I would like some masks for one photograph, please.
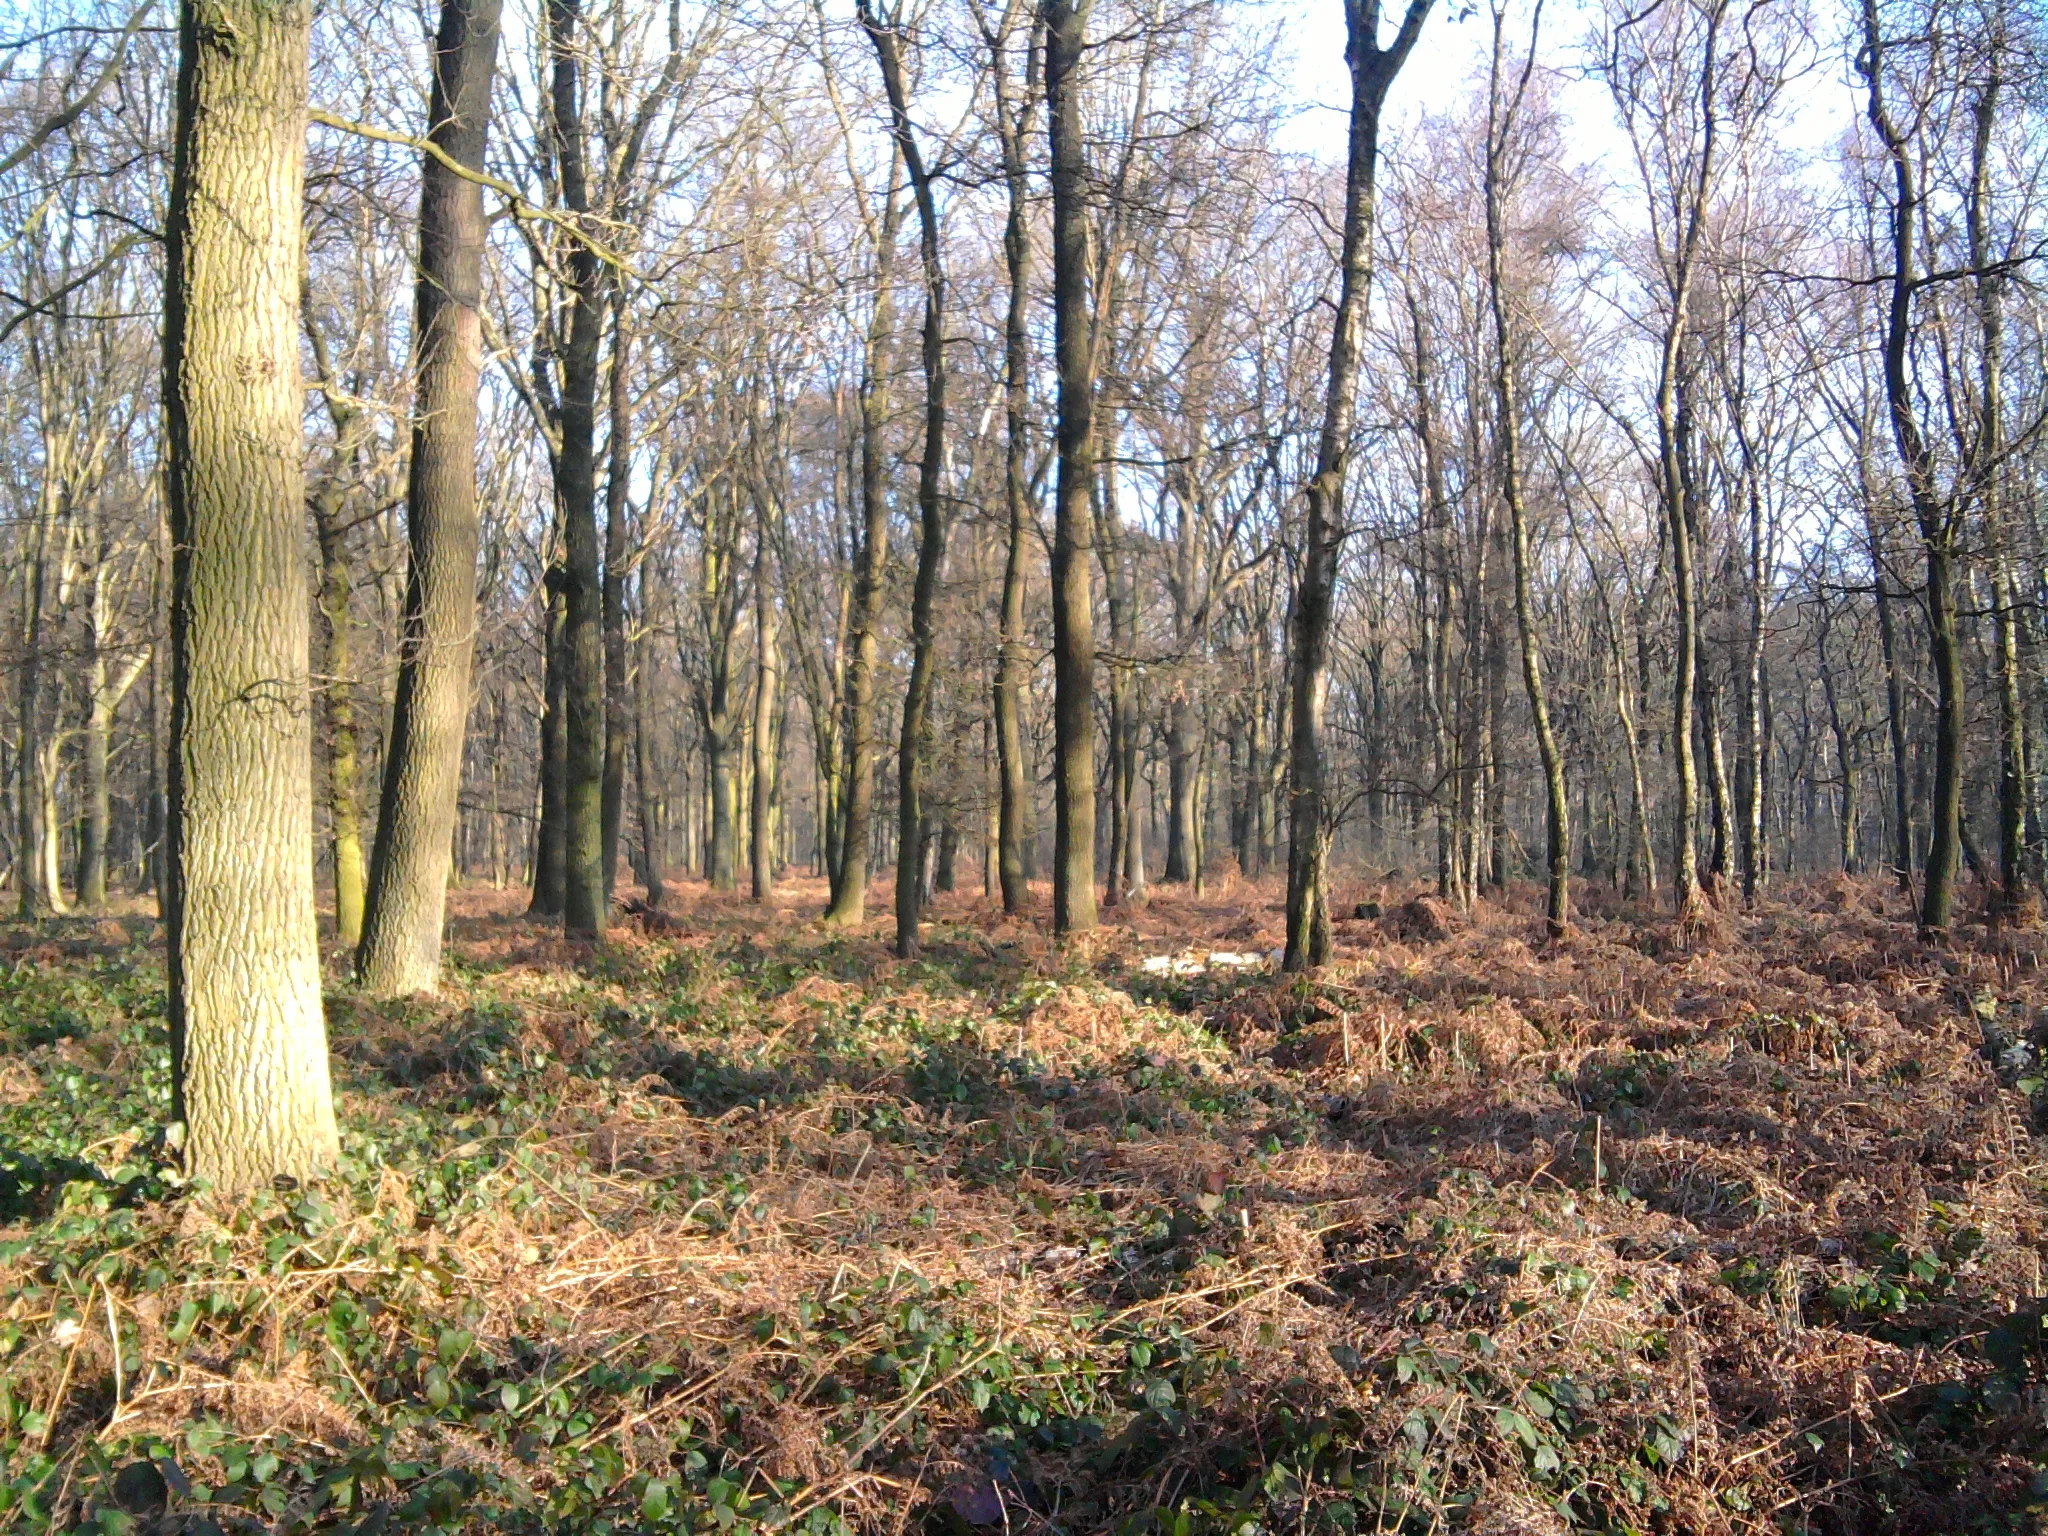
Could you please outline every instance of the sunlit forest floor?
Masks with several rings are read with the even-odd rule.
[[[150,1142],[169,1096],[159,936],[147,912],[0,930],[0,1524],[167,1531],[1353,1532],[1955,1532],[2043,1528],[2042,1120],[2048,1004],[2041,935],[1971,928],[1948,950],[1917,941],[1900,898],[1874,882],[1794,886],[1688,946],[1666,920],[1589,891],[1580,929],[1547,946],[1530,896],[1462,918],[1399,885],[1346,883],[1339,962],[1314,983],[1275,977],[1279,891],[1227,881],[1200,900],[1168,890],[1069,953],[971,896],[940,897],[927,959],[892,960],[885,916],[852,937],[819,929],[820,886],[792,881],[772,915],[686,883],[661,923],[626,922],[601,954],[523,921],[516,892],[459,892],[445,996],[372,1006],[334,976],[329,1018],[347,1155],[331,1183],[228,1208],[172,1187]]]

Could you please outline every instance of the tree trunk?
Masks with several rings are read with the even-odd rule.
[[[1680,468],[1681,446],[1678,424],[1679,353],[1685,332],[1681,312],[1675,309],[1667,327],[1657,403],[1660,449],[1659,478],[1671,551],[1676,628],[1673,676],[1673,753],[1677,796],[1674,831],[1673,883],[1676,911],[1685,918],[1695,914],[1700,897],[1697,852],[1694,831],[1698,810],[1699,790],[1695,751],[1694,717],[1696,706],[1697,626],[1690,513],[1685,500],[1685,478]]]
[[[1194,712],[1185,681],[1179,681],[1167,706],[1168,828],[1163,880],[1170,883],[1190,883],[1193,875],[1192,851],[1195,838],[1193,820]]]
[[[1344,485],[1356,408],[1362,335],[1369,308],[1379,122],[1386,94],[1415,40],[1432,0],[1411,0],[1394,44],[1379,46],[1380,0],[1346,0],[1347,50],[1352,93],[1338,294],[1331,341],[1328,380],[1314,474],[1307,488],[1302,568],[1295,604],[1292,650],[1286,970],[1298,971],[1322,965],[1329,958],[1331,938],[1326,869],[1333,816],[1322,738],[1330,665],[1330,640],[1342,543]]]
[[[547,594],[543,622],[544,679],[538,775],[539,818],[535,838],[532,898],[527,912],[533,917],[558,918],[563,914],[566,890],[566,832],[567,758],[562,726],[564,707],[564,675],[563,638],[566,609],[560,565],[551,555],[544,579]]]
[[[397,683],[365,928],[356,962],[358,981],[374,996],[431,992],[438,982],[452,837],[456,824],[474,645],[478,520],[476,481],[477,400],[482,358],[481,279],[486,226],[481,186],[430,155],[422,157],[419,276],[415,294],[415,398],[407,504],[409,566]],[[444,0],[435,53],[428,134],[456,164],[482,171],[502,0]]]
[[[172,711],[169,798],[168,1007],[174,1066],[173,1101],[188,1173],[229,1191],[311,1176],[337,1155],[315,925],[299,308],[303,239],[301,216],[311,5],[302,0],[187,0],[180,10],[175,139],[166,234],[164,390],[172,545]]]
[[[1698,727],[1706,746],[1710,832],[1707,886],[1719,900],[1722,895],[1731,865],[1733,814],[1721,727],[1721,687],[1706,660],[1702,641],[1695,671],[1700,681]]]
[[[649,719],[652,709],[650,663],[644,649],[633,675],[634,774],[641,837],[640,874],[649,907],[660,908],[665,898],[662,863],[661,813],[655,790],[655,775],[649,744]],[[643,589],[643,624],[645,598]]]
[[[334,871],[336,939],[351,948],[361,939],[365,902],[365,865],[361,828],[361,771],[353,692],[354,676],[350,602],[352,575],[341,529],[343,510],[337,497],[324,494],[314,498],[314,517],[320,569],[319,604],[323,621],[323,685],[320,692],[327,748],[330,842]]]
[[[601,796],[602,864],[607,901],[614,886],[624,806],[625,767],[632,715],[626,625],[627,516],[632,458],[631,334],[628,301],[622,289],[615,289],[612,359],[609,398],[610,407],[602,609],[605,680],[605,742]]]
[[[2004,335],[2003,278],[1992,266],[1989,205],[1992,137],[2003,86],[2003,38],[1993,39],[1992,72],[1979,92],[1973,109],[1972,176],[1968,210],[1970,264],[1977,274],[1974,285],[1979,329],[1979,383],[1976,433],[1967,464],[1985,502],[1985,520],[1997,547],[1993,556],[1996,685],[1999,702],[1999,911],[2008,921],[2031,918],[2035,908],[2026,856],[2027,743],[2022,695],[2018,613],[2009,542],[2009,521],[2000,491],[2000,459],[2004,445],[2002,352]]]
[[[1508,139],[1534,63],[1534,41],[1511,100],[1500,102],[1504,13],[1495,0],[1485,185],[1489,292],[1494,334],[1494,373],[1502,500],[1508,515],[1515,613],[1522,669],[1546,784],[1547,820],[1547,928],[1552,937],[1562,937],[1570,924],[1568,794],[1563,760],[1551,721],[1530,592],[1528,530],[1521,475],[1521,446],[1512,341],[1504,279],[1504,204],[1508,194],[1503,163]]]
[[[17,679],[20,734],[16,759],[16,840],[15,859],[20,917],[29,922],[59,909],[62,893],[51,888],[46,872],[45,848],[55,829],[47,821],[41,783],[45,752],[42,734],[45,612],[48,600],[46,572],[50,539],[55,522],[57,489],[53,476],[45,482],[26,557],[22,561],[22,649]]]
[[[890,406],[887,375],[889,339],[894,325],[893,267],[902,211],[894,190],[894,148],[890,179],[876,241],[876,293],[865,340],[860,398],[860,481],[862,532],[856,563],[847,647],[852,659],[846,677],[839,858],[824,922],[831,926],[857,926],[864,918],[874,799],[876,685],[883,582],[886,573],[889,511],[885,486],[887,448],[883,440]]]
[[[1091,930],[1097,925],[1094,880],[1095,838],[1094,648],[1090,562],[1095,441],[1094,417],[1095,349],[1088,291],[1087,173],[1078,70],[1085,47],[1092,0],[1045,0],[1044,95],[1048,110],[1053,226],[1055,345],[1057,364],[1057,488],[1051,566],[1055,676],[1055,841],[1053,883],[1053,931],[1060,936]]]
[[[560,445],[555,464],[555,493],[564,529],[563,720],[565,771],[565,930],[576,937],[602,938],[607,912],[602,810],[606,717],[600,547],[596,519],[595,413],[605,304],[605,281],[600,258],[587,242],[574,240],[568,254],[571,313],[560,361]],[[564,207],[574,215],[588,214],[590,203],[584,155],[581,64],[575,34],[581,23],[581,0],[546,0],[546,26],[551,65],[551,123]]]
[[[1925,552],[1925,608],[1937,695],[1934,778],[1930,809],[1930,834],[1919,927],[1931,935],[1945,932],[1952,922],[1954,887],[1962,844],[1961,816],[1964,686],[1953,582],[1957,535],[1954,498],[1944,501],[1938,490],[1936,463],[1917,416],[1907,367],[1917,260],[1913,244],[1922,201],[1911,147],[1890,116],[1884,93],[1885,43],[1880,32],[1876,0],[1863,0],[1863,48],[1857,63],[1866,80],[1868,114],[1893,171],[1893,196],[1889,210],[1892,269],[1882,346],[1885,392],[1892,434]]]
[[[1764,663],[1765,588],[1770,574],[1766,562],[1763,503],[1757,472],[1745,456],[1745,478],[1748,483],[1750,540],[1743,681],[1741,693],[1741,879],[1745,901],[1754,902],[1760,892],[1768,866],[1765,818],[1769,745],[1764,733],[1763,698],[1766,686]]]
[[[119,697],[110,693],[106,648],[109,629],[107,551],[101,538],[97,515],[88,514],[86,540],[93,560],[87,609],[85,712],[80,755],[80,796],[83,802],[75,879],[76,905],[89,911],[106,904],[111,803],[108,769],[111,728]]]
[[[1033,88],[1040,24],[1031,21],[1022,103],[1010,103],[1011,78],[1001,52],[1013,24],[1007,13],[1001,34],[988,37],[992,53],[991,72],[1007,201],[1003,243],[1007,284],[1004,339],[1005,456],[1004,486],[1007,533],[1001,602],[999,656],[993,701],[998,767],[997,867],[1004,912],[1019,913],[1027,897],[1025,840],[1030,836],[1030,791],[1022,722],[1023,699],[1031,668],[1025,627],[1025,575],[1030,517],[1027,465],[1030,369],[1029,323],[1031,246],[1028,222],[1029,185],[1026,146],[1036,103]]]
[[[860,17],[876,51],[888,101],[896,150],[909,174],[919,215],[921,266],[924,288],[921,360],[925,381],[925,422],[918,478],[919,542],[911,612],[911,666],[900,723],[898,759],[899,805],[899,855],[895,886],[896,954],[906,960],[919,954],[926,824],[923,783],[931,729],[929,716],[935,669],[934,611],[948,528],[942,483],[946,462],[946,372],[944,348],[945,290],[937,209],[930,175],[910,121],[899,32],[878,22],[869,0],[860,0]]]
[[[1128,894],[1126,876],[1130,830],[1131,797],[1127,777],[1130,739],[1134,731],[1130,625],[1131,616],[1123,579],[1115,473],[1117,427],[1114,407],[1104,404],[1097,418],[1106,420],[1108,453],[1098,453],[1095,546],[1101,571],[1111,654],[1116,658],[1109,671],[1107,780],[1109,823],[1102,904],[1106,909],[1122,906]]]
[[[758,653],[751,740],[753,764],[750,842],[751,895],[754,902],[765,904],[772,900],[775,874],[775,803],[779,777],[778,724],[780,705],[781,663],[778,648],[777,613],[770,582],[769,558],[765,537],[757,550],[755,581],[755,618]]]
[[[713,891],[730,892],[737,889],[737,727],[731,702],[730,639],[714,659],[699,710],[705,738],[708,811],[703,873]]]

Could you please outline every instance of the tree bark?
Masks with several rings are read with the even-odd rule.
[[[567,762],[563,728],[565,666],[562,654],[566,606],[560,562],[552,553],[543,579],[546,591],[543,625],[543,697],[538,774],[539,817],[535,837],[532,899],[527,913],[535,918],[561,918],[566,896],[566,832]]]
[[[44,715],[45,623],[48,604],[47,565],[57,512],[55,476],[46,481],[30,536],[30,548],[22,564],[22,654],[17,678],[20,733],[16,764],[16,809],[17,843],[15,856],[20,918],[30,921],[63,909],[62,894],[51,877],[51,845],[56,833],[44,790],[49,749],[43,735]]]
[[[1003,241],[1007,286],[1004,337],[1005,456],[1004,481],[1007,538],[1001,601],[999,660],[993,701],[999,770],[997,859],[1003,911],[1019,913],[1027,897],[1025,841],[1030,834],[1030,790],[1022,724],[1023,698],[1030,672],[1025,625],[1025,576],[1029,498],[1027,469],[1030,359],[1028,332],[1030,297],[1029,181],[1025,147],[1036,105],[1032,87],[1041,32],[1033,19],[1024,75],[1024,100],[1013,106],[1009,100],[1010,78],[1002,57],[1002,41],[1008,37],[1017,3],[1013,0],[1000,33],[989,39],[992,55],[991,73],[1007,200]]]
[[[565,863],[563,916],[566,931],[573,936],[602,938],[607,915],[602,809],[606,718],[600,548],[596,519],[595,415],[606,294],[603,266],[587,240],[573,240],[567,254],[571,311],[560,363],[560,443],[555,466],[555,491],[564,531],[563,696]],[[590,213],[582,109],[582,72],[574,34],[582,23],[581,0],[546,0],[546,27],[551,64],[550,123],[565,209],[579,218]]]
[[[303,247],[301,216],[311,5],[302,0],[186,0],[180,11],[175,137],[166,236],[164,379],[169,505],[173,541],[171,746],[169,795],[168,988],[174,1103],[188,1173],[227,1191],[311,1176],[337,1155],[315,923],[301,389],[298,320]]]
[[[1917,416],[1907,364],[1917,261],[1914,244],[1922,197],[1910,145],[1891,117],[1884,92],[1884,51],[1876,0],[1863,0],[1863,47],[1857,64],[1867,83],[1867,115],[1883,146],[1893,174],[1893,196],[1888,210],[1892,268],[1882,345],[1885,392],[1892,433],[1925,553],[1924,605],[1937,695],[1934,776],[1930,808],[1930,836],[1919,920],[1923,933],[1944,934],[1952,922],[1954,888],[1962,846],[1961,818],[1964,682],[1953,587],[1957,532],[1954,499],[1940,496],[1935,461]]]
[[[894,324],[893,267],[902,211],[894,192],[892,152],[891,182],[885,196],[876,245],[876,293],[865,340],[860,398],[860,486],[862,525],[848,625],[848,649],[852,658],[846,678],[842,756],[843,810],[831,899],[823,919],[828,926],[856,926],[864,919],[874,795],[876,689],[883,582],[887,569],[888,507],[885,487],[886,447],[883,441],[889,406],[887,371],[889,341]]]
[[[633,446],[633,421],[630,364],[632,340],[628,300],[615,284],[612,358],[609,395],[610,418],[605,505],[606,509],[602,599],[605,711],[605,739],[601,795],[602,863],[605,893],[608,901],[615,881],[624,803],[625,767],[632,714],[626,622],[627,519]]]
[[[1975,441],[1967,445],[1967,465],[1985,505],[1985,520],[1994,543],[1993,570],[1996,688],[1999,701],[1999,914],[2009,921],[2025,920],[2036,914],[2026,850],[2027,742],[2022,694],[2018,612],[2009,541],[2009,522],[2000,489],[2000,462],[2004,445],[2003,358],[2003,276],[1993,268],[1989,209],[1992,137],[2003,89],[2003,37],[1992,39],[1992,68],[1972,107],[1972,174],[1968,208],[1969,264],[1978,274],[1974,281],[1980,348],[1978,405]]]
[[[1356,411],[1360,354],[1370,291],[1379,123],[1387,92],[1414,43],[1433,0],[1411,0],[1394,43],[1380,46],[1380,0],[1345,0],[1348,64],[1352,93],[1338,298],[1333,324],[1327,390],[1314,474],[1307,488],[1302,570],[1295,604],[1292,651],[1288,826],[1289,834],[1286,970],[1298,971],[1322,965],[1329,958],[1331,939],[1326,870],[1333,813],[1322,739],[1339,562],[1343,543],[1343,493]]]
[[[75,886],[78,906],[90,910],[105,906],[108,894],[112,805],[109,763],[115,715],[131,687],[151,660],[147,646],[131,658],[118,677],[109,674],[108,641],[111,631],[108,555],[96,514],[90,518],[88,536],[94,548],[88,614],[86,700],[86,717],[81,735],[80,765],[84,805]]]
[[[385,768],[365,927],[356,961],[358,981],[374,996],[429,992],[438,984],[452,839],[456,823],[476,621],[477,508],[477,401],[482,358],[481,281],[486,226],[481,187],[432,155],[422,157],[419,276],[415,294],[415,397],[407,503],[408,577],[396,695]],[[455,164],[482,171],[502,0],[444,0],[434,58],[428,136]]]
[[[859,0],[859,15],[876,51],[888,103],[896,151],[907,169],[920,220],[920,253],[924,292],[921,356],[925,385],[924,437],[918,474],[919,542],[911,612],[911,667],[902,710],[898,750],[899,850],[895,885],[896,953],[902,959],[919,954],[926,825],[923,783],[931,729],[929,716],[935,669],[934,613],[939,575],[944,561],[948,527],[942,484],[946,461],[947,403],[944,343],[945,287],[937,208],[930,174],[910,120],[899,31],[878,21],[870,0]]]
[[[662,862],[662,816],[655,788],[655,776],[649,740],[649,718],[653,707],[650,665],[643,639],[641,656],[633,672],[634,774],[641,839],[639,871],[649,907],[660,908],[665,898]],[[645,624],[645,598],[643,588],[642,605]]]
[[[1500,101],[1504,11],[1495,0],[1485,181],[1489,295],[1494,334],[1494,374],[1502,500],[1508,515],[1513,578],[1513,598],[1523,675],[1546,784],[1547,823],[1547,928],[1552,937],[1562,937],[1570,924],[1568,795],[1563,759],[1551,721],[1530,592],[1528,531],[1522,484],[1519,409],[1515,384],[1513,345],[1504,276],[1507,143],[1534,64],[1534,24],[1530,51],[1511,99]]]
[[[1096,927],[1094,653],[1090,560],[1093,516],[1095,347],[1088,292],[1087,175],[1078,72],[1093,0],[1044,0],[1044,96],[1048,110],[1053,226],[1055,348],[1057,363],[1057,486],[1051,566],[1055,675],[1055,841],[1053,883],[1053,931],[1062,937]]]

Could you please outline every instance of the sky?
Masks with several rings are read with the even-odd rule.
[[[1350,87],[1344,61],[1345,30],[1342,0],[1273,0],[1271,13],[1282,22],[1294,97],[1302,109],[1287,129],[1286,145],[1335,161],[1342,157]],[[1469,87],[1483,84],[1491,33],[1490,13],[1482,6],[1467,7],[1462,0],[1439,0],[1389,97],[1381,152],[1398,153],[1400,132],[1426,110],[1450,103]],[[1557,96],[1573,124],[1575,144],[1621,182],[1629,179],[1628,153],[1605,86],[1579,74],[1580,50],[1598,7],[1583,0],[1546,0],[1540,47],[1544,61],[1561,72]],[[1780,142],[1812,163],[1821,161],[1858,106],[1832,33],[1833,20],[1823,6],[1813,68],[1790,92],[1791,110]],[[1517,3],[1508,14],[1510,36],[1527,37],[1528,5]],[[1385,36],[1391,38],[1403,0],[1385,0]]]

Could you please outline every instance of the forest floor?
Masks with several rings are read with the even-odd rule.
[[[159,935],[147,912],[0,928],[0,1525],[121,1530],[1035,1532],[2009,1532],[2048,1529],[2048,1347],[2042,1325],[2048,993],[2042,934],[1971,928],[1947,948],[1920,943],[1897,896],[1868,881],[1792,886],[1693,941],[1607,896],[1555,945],[1520,895],[1462,918],[1404,888],[1346,884],[1339,909],[1376,899],[1388,915],[1339,923],[1340,961],[1314,982],[1272,975],[1279,892],[1229,881],[1200,899],[1167,890],[1070,951],[965,895],[940,898],[926,959],[891,959],[885,916],[854,935],[820,929],[821,888],[795,880],[773,913],[684,884],[661,923],[625,923],[600,953],[522,920],[514,893],[458,892],[447,987],[434,1001],[372,1005],[336,979],[328,1008],[346,1156],[330,1182],[230,1206],[179,1188],[151,1147],[169,1095]]]

